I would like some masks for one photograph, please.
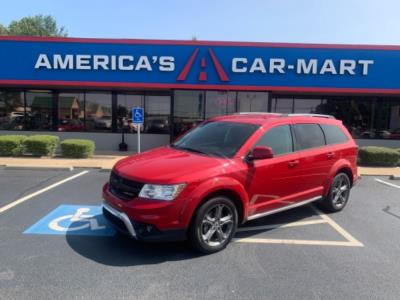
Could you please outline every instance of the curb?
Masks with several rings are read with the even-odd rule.
[[[400,176],[396,175],[392,175],[388,178],[391,180],[400,180]]]
[[[75,169],[71,166],[37,166],[17,165],[5,165],[4,168],[6,170],[35,170],[54,171],[72,171]]]

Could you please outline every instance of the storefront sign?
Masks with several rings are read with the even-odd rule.
[[[400,89],[400,83],[397,79],[397,72],[400,68],[400,47],[312,45],[249,43],[169,41],[104,40],[82,39],[49,39],[0,37],[0,83],[9,84],[52,85],[125,87],[180,88],[254,90],[299,90],[333,91],[338,90],[373,92],[384,92]]]

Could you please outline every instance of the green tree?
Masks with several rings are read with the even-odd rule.
[[[0,36],[8,35],[8,31],[7,28],[0,24]]]
[[[30,36],[40,36],[65,37],[67,36],[67,32],[63,26],[61,27],[58,26],[56,20],[52,16],[48,15],[46,16],[40,15],[25,17],[17,21],[12,21],[7,28],[1,25],[0,26],[0,35]]]

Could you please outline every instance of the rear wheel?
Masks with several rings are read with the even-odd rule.
[[[320,203],[322,208],[330,212],[337,212],[342,210],[346,205],[348,201],[350,193],[351,183],[349,178],[346,173],[338,173],[333,180],[327,197],[324,198]]]
[[[193,246],[200,251],[207,254],[213,253],[224,249],[231,240],[236,231],[238,222],[238,215],[236,207],[230,199],[225,197],[219,196],[209,200],[200,206],[195,215],[189,231],[189,237]]]

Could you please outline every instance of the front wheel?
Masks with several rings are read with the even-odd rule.
[[[348,201],[350,193],[351,183],[349,178],[347,174],[343,173],[338,173],[334,178],[331,185],[328,195],[322,200],[320,204],[321,204],[322,208],[330,212],[337,212],[342,210],[346,205]]]
[[[209,200],[200,206],[195,215],[189,231],[189,237],[193,246],[201,252],[208,254],[223,250],[231,240],[236,231],[238,223],[238,215],[236,207],[232,201],[228,198],[220,196],[221,197],[216,197]]]

